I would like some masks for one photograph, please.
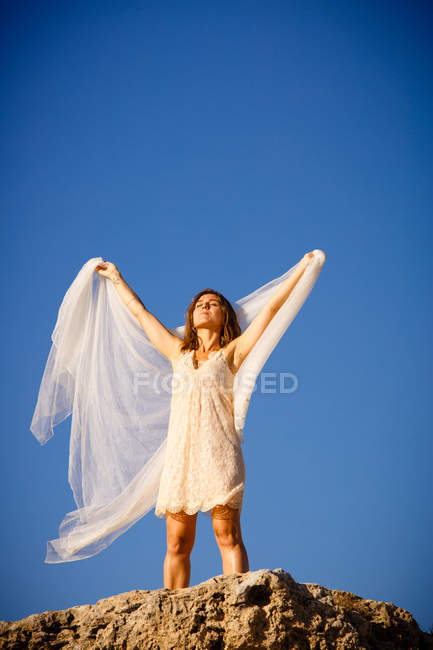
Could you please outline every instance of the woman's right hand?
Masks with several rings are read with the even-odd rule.
[[[120,273],[116,265],[112,262],[104,261],[96,266],[94,270],[100,275],[107,278],[112,280],[119,276]]]

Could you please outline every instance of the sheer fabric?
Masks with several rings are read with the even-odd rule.
[[[96,257],[88,260],[82,267],[64,296],[51,338],[52,344],[44,370],[30,430],[42,445],[54,435],[54,427],[71,415],[71,427],[68,477],[77,509],[66,514],[59,527],[59,538],[47,541],[46,563],[55,563],[80,560],[96,555],[132,526],[155,506],[165,458],[171,399],[172,364],[149,340],[138,321],[124,304],[111,281],[101,276],[93,270],[104,258]],[[244,441],[243,429],[248,406],[257,376],[281,337],[304,303],[319,275],[325,260],[324,251],[316,250],[306,269],[289,297],[278,311],[236,374],[233,390],[235,427],[240,443]],[[297,265],[239,300],[232,303],[243,331],[285,279],[296,269]],[[183,325],[170,330],[183,339]]]

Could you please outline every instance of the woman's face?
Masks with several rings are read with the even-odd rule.
[[[210,329],[215,329],[221,327],[223,323],[223,311],[218,297],[214,294],[203,294],[197,301],[193,313],[193,319],[194,327],[207,327]]]

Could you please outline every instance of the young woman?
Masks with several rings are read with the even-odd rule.
[[[173,370],[173,384],[166,452],[154,515],[166,518],[167,550],[164,562],[164,587],[172,589],[190,586],[190,555],[194,545],[198,510],[210,512],[216,540],[221,554],[224,574],[249,571],[248,557],[242,537],[240,520],[245,482],[245,467],[240,441],[235,428],[234,415],[233,388],[236,375],[250,352],[287,299],[303,274],[314,253],[310,252],[305,255],[295,269],[271,296],[243,332],[231,303],[219,292],[210,288],[204,289],[194,296],[188,308],[183,339],[177,336],[163,325],[143,304],[140,299],[128,285],[113,262],[103,261],[94,268],[95,272],[111,281],[121,299],[140,324],[149,339],[156,349],[170,360]]]

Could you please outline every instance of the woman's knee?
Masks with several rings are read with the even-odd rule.
[[[242,538],[237,528],[235,527],[229,529],[220,529],[222,530],[215,529],[215,536],[217,543],[220,548],[231,548],[242,543]]]
[[[170,555],[183,556],[188,556],[191,552],[194,544],[194,540],[179,534],[169,534],[167,537],[167,551]]]
[[[217,506],[212,512],[212,521],[216,540],[219,546],[224,547],[232,547],[238,544],[242,543],[242,536],[241,532],[239,510],[230,508],[227,506]]]

